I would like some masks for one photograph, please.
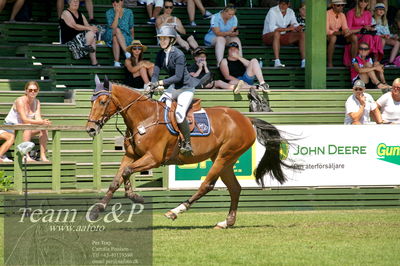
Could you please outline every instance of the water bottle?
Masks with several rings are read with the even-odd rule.
[[[259,65],[261,69],[263,66],[263,59],[261,58],[259,58]]]

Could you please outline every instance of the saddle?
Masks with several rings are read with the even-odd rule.
[[[202,110],[201,105],[201,99],[195,98],[194,98],[188,109],[187,113],[186,118],[189,124],[190,131],[192,132],[194,129],[196,124],[195,121],[194,116],[194,112]],[[168,114],[168,118],[173,128],[177,133],[178,131],[180,136],[181,135],[180,131],[178,127],[175,115],[175,111],[177,107],[177,102],[173,101],[169,110]]]

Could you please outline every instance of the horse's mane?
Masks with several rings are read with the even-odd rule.
[[[110,82],[112,85],[116,85],[126,89],[134,91],[140,94],[143,94],[143,92],[136,89],[125,84],[123,84],[116,82]],[[149,97],[150,96],[144,95],[144,98],[143,99],[150,101],[158,101],[154,99]]]

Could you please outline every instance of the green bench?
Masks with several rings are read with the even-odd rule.
[[[7,44],[11,43],[16,44],[39,43],[46,43],[48,44],[60,42],[58,24],[54,23],[28,23],[24,22],[10,23],[4,22],[0,24],[0,32],[2,32],[0,39],[0,44]],[[262,26],[239,26],[240,33],[240,37],[244,45],[261,45]],[[135,38],[139,39],[146,45],[157,45],[156,32],[154,26],[145,24],[143,25],[138,25],[135,29]],[[187,32],[192,33],[194,29],[196,31],[195,37],[199,44],[200,45],[204,45],[204,35],[209,31],[209,26],[197,26],[195,29],[187,27]]]
[[[11,79],[13,80],[7,79],[0,79],[0,91],[23,91],[25,85],[28,81],[32,81],[33,80],[24,79]],[[54,90],[52,85],[54,85],[52,80],[34,80],[35,81],[39,84],[41,92],[46,91],[50,91]]]
[[[240,25],[262,25],[268,10],[267,8],[258,8],[240,7],[237,11],[236,15],[238,18]],[[107,24],[105,14],[108,9],[113,8],[109,1],[105,4],[94,4],[94,16],[98,24]],[[145,24],[149,18],[146,10],[144,6],[139,6],[132,9],[134,16],[134,21],[135,25]],[[185,25],[189,23],[187,11],[187,7],[174,7],[173,15],[181,19],[182,23]],[[34,3],[32,12],[33,18],[41,18],[45,16],[45,12],[42,6]],[[201,13],[197,11],[195,17],[197,25],[210,26],[210,19],[203,19]],[[0,21],[8,21],[11,11],[11,6],[7,6],[0,15]],[[54,3],[51,12],[51,16],[48,22],[53,22],[58,23],[56,8]],[[223,9],[222,5],[219,7],[207,7],[207,10],[214,14]],[[89,18],[86,9],[81,7],[80,11],[84,14],[87,19]]]
[[[73,60],[71,53],[65,45],[43,44],[26,44],[28,45],[19,46],[16,52],[16,54],[30,61],[30,66],[34,63],[40,63],[44,66],[55,65],[89,65],[90,61],[88,57],[77,60]],[[262,59],[264,67],[273,66],[273,60],[274,58],[272,49],[270,47],[260,46],[247,46],[243,52],[245,58],[249,59],[253,58]],[[288,66],[292,66],[299,67],[300,61],[300,56],[297,47],[290,46],[281,48],[281,60]],[[103,46],[98,46],[96,55],[99,62],[102,66],[110,66],[113,62],[113,56],[111,48]],[[160,49],[158,46],[153,45],[149,45],[148,49],[144,55],[144,59],[154,62],[157,54]],[[205,48],[208,55],[208,62],[209,66],[216,66],[216,61],[214,48]],[[342,58],[343,51],[342,47],[335,50],[334,63],[340,67]],[[193,62],[192,56],[187,53],[186,57],[189,65]]]

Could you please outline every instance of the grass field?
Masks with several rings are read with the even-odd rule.
[[[400,259],[400,209],[384,209],[380,210],[322,211],[250,212],[240,212],[235,228],[224,230],[215,230],[211,229],[216,222],[221,221],[225,218],[226,212],[201,213],[197,212],[188,212],[182,215],[174,222],[164,218],[161,213],[154,214],[154,246],[153,251],[154,265],[326,265],[399,265]],[[0,235],[3,239],[3,218],[0,218]],[[0,241],[0,258],[3,262],[3,241]]]

